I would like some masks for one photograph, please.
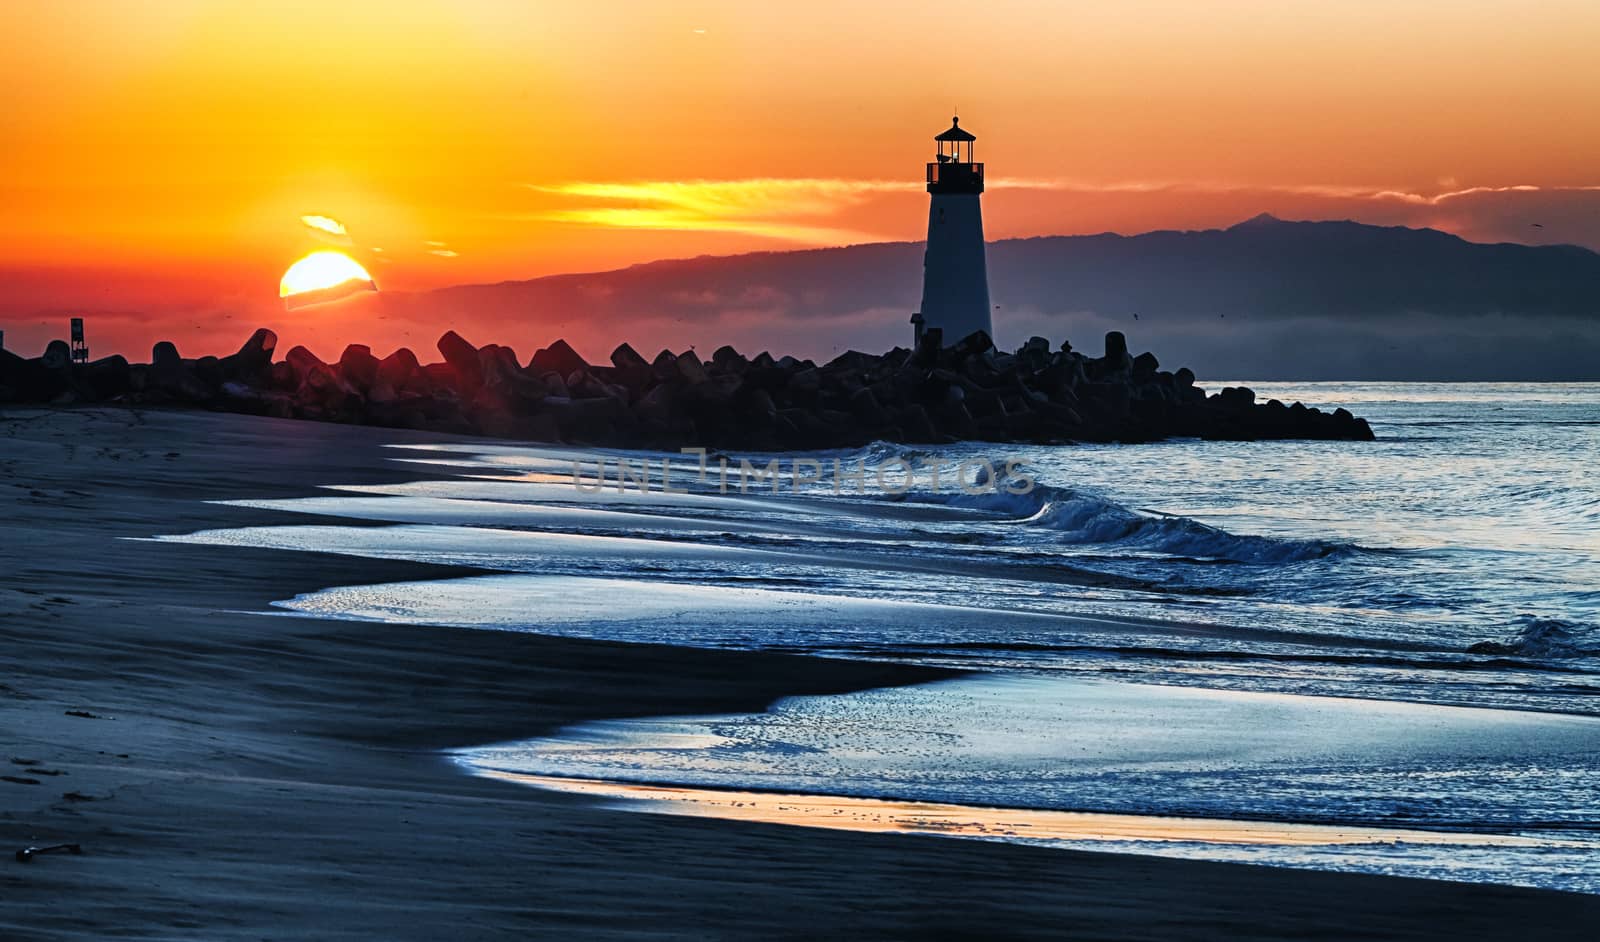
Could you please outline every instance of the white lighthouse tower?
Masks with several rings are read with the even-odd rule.
[[[973,160],[974,135],[959,126],[959,118],[953,118],[951,127],[935,137],[938,144],[937,160],[926,165],[927,190],[931,194],[921,310],[911,317],[918,346],[926,329],[940,328],[944,345],[951,345],[980,329],[993,338],[980,199],[984,186],[984,165]]]

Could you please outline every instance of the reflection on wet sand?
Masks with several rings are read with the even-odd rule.
[[[734,791],[522,774],[479,768],[480,774],[535,787],[617,801],[627,810],[880,833],[888,832],[937,834],[957,837],[1086,842],[1163,842],[1271,846],[1315,846],[1397,844],[1522,847],[1564,846],[1563,842],[1493,834],[1336,826],[1256,821],[1169,817],[1002,808],[836,796]]]

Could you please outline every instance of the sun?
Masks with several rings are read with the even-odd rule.
[[[280,279],[280,297],[289,309],[337,299],[359,291],[377,291],[376,286],[370,274],[355,260],[340,252],[329,250],[322,250],[311,253],[290,266]]]

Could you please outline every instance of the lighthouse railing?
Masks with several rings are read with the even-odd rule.
[[[984,177],[984,163],[964,163],[944,162],[942,163],[927,163],[926,168],[926,181],[929,185],[946,184],[958,185],[969,184],[982,184]]]

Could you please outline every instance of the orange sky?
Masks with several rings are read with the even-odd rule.
[[[918,183],[935,134],[959,105],[992,179],[985,212],[990,237],[1227,224],[1258,212],[1439,226],[1476,238],[1600,243],[1600,124],[1592,119],[1600,75],[1600,6],[1591,0],[1308,3],[1254,0],[1085,2],[667,2],[541,3],[528,0],[204,2],[200,0],[58,0],[1,6],[0,229],[7,289],[0,316],[18,322],[43,309],[148,310],[276,298],[277,279],[290,262],[318,246],[299,217],[325,213],[349,227],[353,254],[391,291],[614,267],[650,258],[920,237],[926,197]]]

